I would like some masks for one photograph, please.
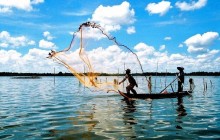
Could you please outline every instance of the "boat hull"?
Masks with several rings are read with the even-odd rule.
[[[180,97],[189,96],[191,95],[191,91],[176,92],[170,93],[150,93],[152,94],[141,93],[136,95],[132,94],[127,94],[120,91],[119,90],[119,94],[124,97],[128,99],[134,99],[132,98],[139,99],[156,99],[171,98],[175,98]]]

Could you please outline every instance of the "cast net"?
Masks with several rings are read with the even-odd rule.
[[[135,52],[126,46],[117,42],[116,38],[111,36],[111,35],[106,33],[102,27],[98,24],[91,22],[87,22],[80,25],[78,29],[74,34],[69,47],[65,49],[60,51],[56,51],[52,50],[49,54],[48,58],[50,58],[66,67],[80,82],[82,84],[86,87],[93,91],[101,90],[109,92],[110,91],[116,92],[119,90],[125,91],[125,86],[130,83],[126,82],[119,85],[118,83],[123,79],[125,74],[125,70],[129,68],[132,74],[143,73],[143,70],[140,62]]]

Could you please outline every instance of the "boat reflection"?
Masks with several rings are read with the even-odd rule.
[[[124,111],[123,118],[125,125],[129,124],[132,125],[137,124],[137,120],[135,118],[134,113],[136,110],[135,104],[135,100],[130,100],[132,101],[126,100],[123,101],[126,103],[126,107],[125,105],[123,109]]]
[[[185,108],[183,104],[183,98],[182,97],[178,97],[177,100],[178,101],[177,104],[178,105],[177,109],[176,109],[179,117],[184,116],[188,115],[187,114]]]
[[[178,97],[177,100],[177,107],[176,112],[177,110],[177,116],[176,121],[177,123],[176,128],[178,129],[182,129],[184,128],[180,125],[184,122],[182,122],[183,117],[187,115],[187,113],[183,103],[183,98],[182,97]]]

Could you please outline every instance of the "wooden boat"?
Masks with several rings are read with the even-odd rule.
[[[179,97],[190,96],[192,92],[190,91],[175,92],[169,93],[153,93],[149,94],[143,93],[135,95],[133,94],[127,94],[122,92],[118,90],[119,94],[125,98],[128,99],[156,99],[171,98],[175,98]]]

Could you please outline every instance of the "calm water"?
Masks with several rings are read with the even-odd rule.
[[[129,102],[124,101],[122,97],[115,93],[96,92],[92,92],[80,85],[74,77],[56,77],[56,81],[54,86],[53,77],[42,77],[42,79],[12,79],[9,77],[0,77],[0,139],[29,139],[27,140],[36,139],[105,139],[220,139],[220,77],[197,77],[193,77],[196,87],[192,97],[185,97],[181,100],[176,99],[136,100]],[[164,86],[165,77],[157,78],[157,85],[160,85],[159,90]],[[207,91],[204,92],[203,83],[203,78],[207,81]],[[142,84],[142,78],[138,78],[140,88],[146,86]],[[167,84],[175,77],[166,77]],[[184,88],[188,88],[187,81]]]

